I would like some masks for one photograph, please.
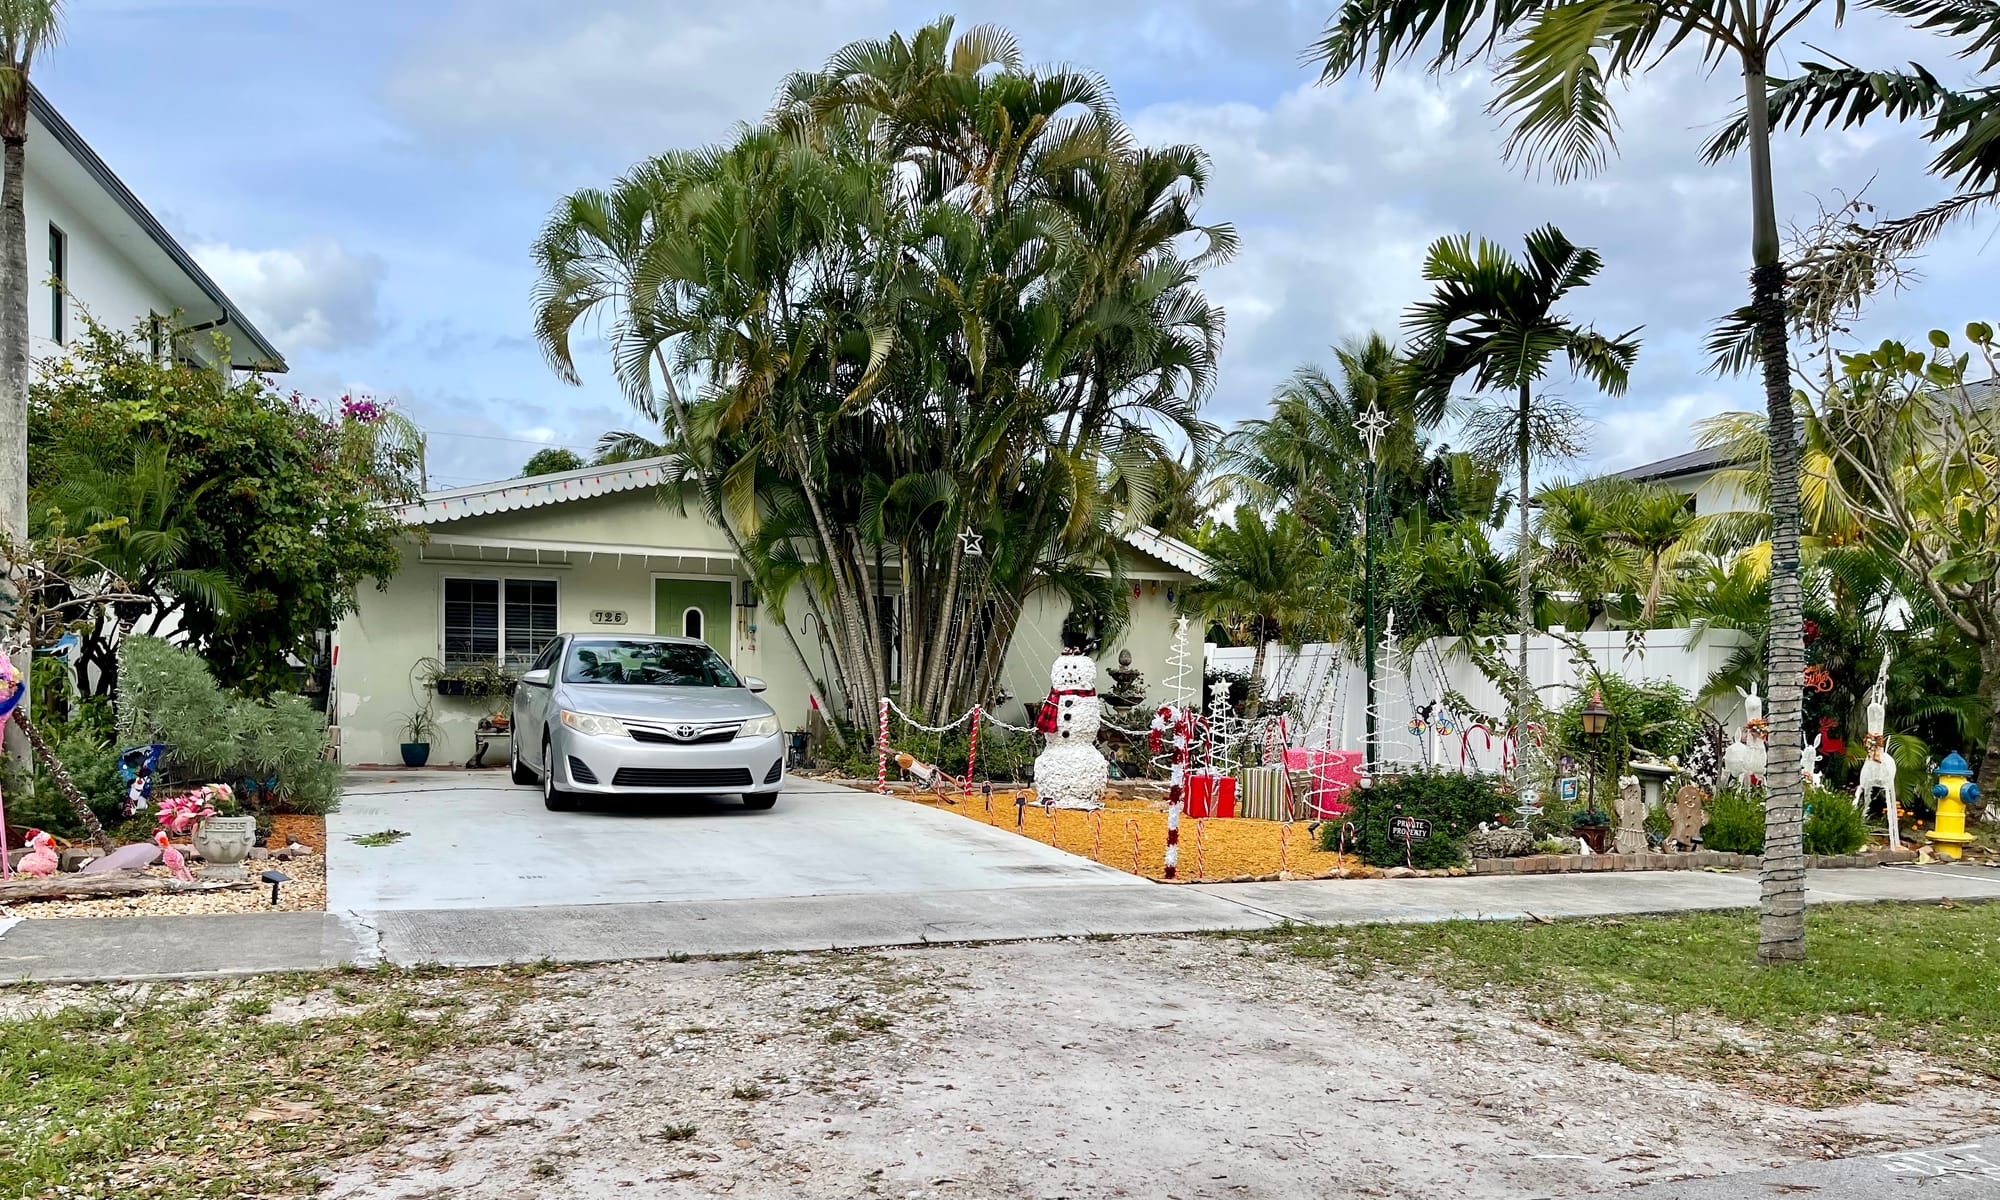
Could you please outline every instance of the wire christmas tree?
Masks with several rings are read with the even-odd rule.
[[[1190,622],[1188,616],[1180,615],[1176,621],[1176,630],[1166,662],[1170,675],[1169,685],[1173,693],[1173,705],[1178,708],[1186,708],[1194,689],[1186,682],[1190,666],[1188,629]]]
[[[1394,630],[1394,610],[1388,615],[1377,651],[1376,675],[1373,692],[1368,696],[1368,705],[1373,714],[1378,744],[1373,757],[1378,767],[1406,768],[1419,761],[1410,753],[1407,741],[1389,734],[1392,729],[1402,727],[1421,739],[1422,729],[1410,729],[1411,724],[1419,719],[1415,715],[1407,675],[1401,666]]]

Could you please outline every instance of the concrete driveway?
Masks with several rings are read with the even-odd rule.
[[[1088,885],[1152,886],[1141,879],[955,815],[870,793],[804,779],[791,780],[774,810],[746,811],[734,797],[595,800],[579,812],[548,812],[534,787],[516,787],[496,771],[352,774],[339,811],[328,817],[328,909],[337,913],[971,891]],[[351,840],[394,828],[409,835],[388,846],[361,846]]]

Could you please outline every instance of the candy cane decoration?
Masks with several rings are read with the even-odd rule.
[[[1197,880],[1205,880],[1205,826],[1208,818],[1197,817],[1195,821],[1195,862],[1197,874]]]
[[[1044,809],[1049,821],[1049,845],[1053,848],[1058,848],[1057,835],[1058,831],[1057,818],[1057,810],[1053,802],[1044,802]]]
[[[1102,809],[1096,809],[1091,812],[1093,829],[1092,860],[1101,863],[1101,825]]]
[[[983,706],[976,704],[973,710],[970,731],[970,739],[966,772],[964,794],[969,795],[972,781],[974,777],[983,711]]]
[[[1132,866],[1132,873],[1141,875],[1141,853],[1139,825],[1135,818],[1128,818],[1126,822],[1126,828],[1131,840]]]
[[[982,784],[985,818],[990,827],[994,823],[994,817],[992,801],[993,793],[991,781]]]
[[[1470,768],[1469,742],[1473,732],[1478,731],[1485,739],[1484,750],[1491,752],[1494,742],[1490,728],[1482,723],[1472,723],[1460,734],[1461,754],[1461,769],[1462,773]]]
[[[1288,847],[1289,835],[1292,823],[1289,819],[1281,823],[1280,838],[1280,873],[1289,873]]]
[[[1163,877],[1167,880],[1174,880],[1177,875],[1179,832],[1182,804],[1177,784],[1171,792],[1168,805]]]
[[[879,703],[878,740],[878,785],[876,791],[883,794],[888,793],[887,777],[889,720],[890,700],[884,695]]]

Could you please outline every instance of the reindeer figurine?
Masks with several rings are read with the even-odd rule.
[[[1876,682],[1870,692],[1866,710],[1865,755],[1860,769],[1857,797],[1865,819],[1872,806],[1874,793],[1881,791],[1888,826],[1891,849],[1901,849],[1896,784],[1896,763],[1888,751],[1885,731],[1887,683],[1891,660],[1889,653],[1885,650]]]
[[[1737,689],[1745,704],[1746,720],[1737,740],[1725,751],[1720,786],[1725,789],[1733,785],[1755,786],[1761,783],[1767,768],[1769,726],[1763,716],[1763,702],[1753,682],[1749,690]]]

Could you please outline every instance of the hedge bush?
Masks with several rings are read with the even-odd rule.
[[[158,741],[171,747],[163,774],[170,779],[223,781],[233,785],[276,777],[279,809],[316,814],[330,811],[337,802],[340,765],[323,758],[328,736],[324,718],[310,703],[295,695],[278,694],[263,702],[219,686],[201,657],[154,638],[132,637],[120,644],[118,734],[124,746]]]
[[[1356,837],[1349,843],[1367,864],[1386,867],[1408,865],[1420,868],[1459,866],[1466,860],[1466,840],[1482,821],[1512,820],[1511,804],[1493,783],[1480,776],[1438,771],[1418,771],[1378,781],[1374,786],[1349,794]],[[1428,839],[1407,845],[1389,834],[1390,820],[1401,815],[1429,820],[1432,826]],[[1337,849],[1341,828],[1331,821],[1320,827],[1321,848]]]
[[[1734,790],[1720,792],[1713,797],[1708,806],[1708,820],[1702,831],[1703,848],[1720,852],[1758,855],[1763,852],[1765,829],[1765,813],[1760,796]]]
[[[1807,798],[1809,810],[1804,823],[1803,838],[1806,853],[1820,855],[1846,855],[1855,853],[1867,844],[1868,834],[1859,806],[1846,793],[1817,787],[1809,792]]]

